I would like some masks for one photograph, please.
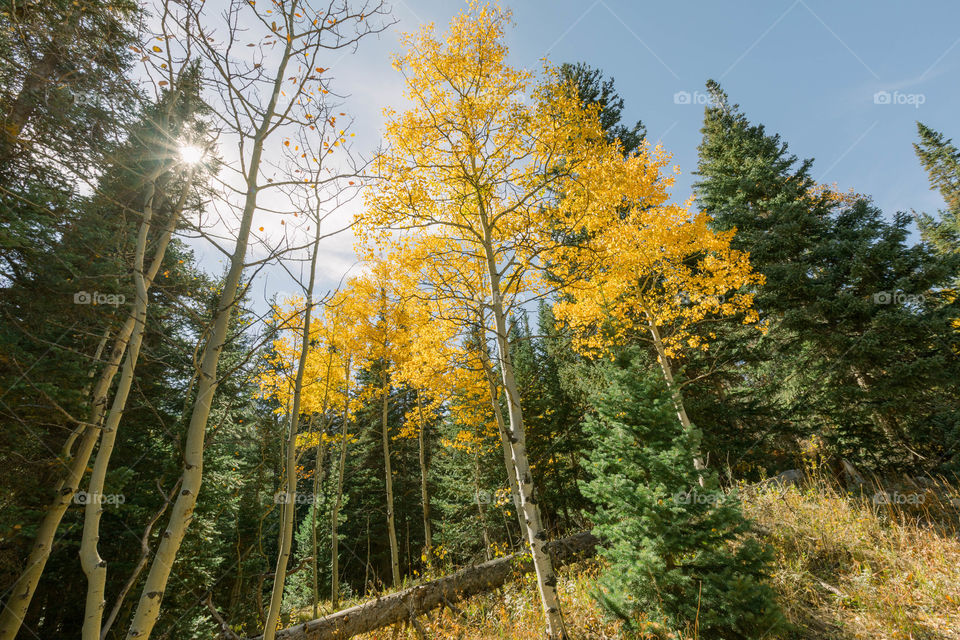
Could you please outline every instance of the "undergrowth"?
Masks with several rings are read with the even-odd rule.
[[[865,487],[855,492],[844,491],[821,477],[796,486],[740,487],[745,514],[755,522],[755,536],[771,545],[776,557],[772,583],[780,604],[792,627],[782,640],[960,640],[960,492],[943,481],[879,491]],[[420,619],[427,638],[464,640],[541,638],[543,623],[534,577],[528,574],[496,590],[457,604],[457,611],[446,609],[431,612]],[[603,640],[621,637],[621,624],[607,617],[591,595],[603,565],[592,558],[558,570],[558,583],[570,639]],[[363,640],[418,639],[416,629],[410,627],[387,628],[357,637]],[[660,636],[688,640],[698,637],[696,633],[677,631]]]

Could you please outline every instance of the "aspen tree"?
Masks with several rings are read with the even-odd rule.
[[[184,443],[182,484],[149,569],[126,638],[149,638],[160,612],[161,601],[177,554],[191,520],[203,478],[203,454],[207,423],[218,384],[218,366],[235,307],[244,293],[240,286],[251,238],[265,244],[265,239],[252,233],[262,191],[297,185],[303,190],[313,186],[298,175],[292,163],[286,181],[265,177],[266,154],[275,149],[290,149],[291,138],[279,139],[290,128],[298,132],[314,128],[316,119],[331,117],[325,96],[329,91],[321,56],[331,51],[353,48],[364,36],[384,28],[375,21],[383,14],[383,4],[375,1],[357,5],[337,1],[319,10],[307,0],[273,4],[269,9],[244,0],[231,0],[224,12],[228,18],[226,30],[220,28],[222,20],[213,20],[208,2],[192,1],[165,4],[163,16],[163,39],[202,59],[204,68],[213,76],[207,84],[214,88],[207,100],[223,135],[232,135],[239,140],[239,159],[227,168],[237,182],[237,190],[227,190],[218,204],[234,212],[237,222],[228,268],[201,354],[196,389]],[[296,155],[291,160],[309,167],[312,159]],[[239,39],[255,38],[252,48],[239,47]],[[327,141],[329,154],[341,143],[339,138]],[[247,30],[247,23],[258,25],[254,31]]]
[[[515,472],[526,538],[530,547],[549,637],[566,637],[551,561],[544,548],[547,538],[533,494],[533,484],[526,448],[523,415],[508,340],[512,312],[528,298],[546,295],[553,287],[544,275],[548,255],[558,248],[558,227],[570,233],[587,231],[603,215],[616,211],[626,201],[645,201],[656,178],[642,155],[625,159],[617,144],[606,141],[595,110],[582,107],[571,90],[560,82],[556,70],[546,66],[538,83],[532,73],[511,68],[506,62],[507,49],[502,40],[509,15],[497,7],[474,5],[453,19],[447,37],[437,39],[431,25],[404,37],[405,53],[395,58],[395,67],[404,74],[409,108],[400,112],[388,108],[386,134],[389,148],[377,158],[377,168],[382,178],[370,192],[360,227],[377,243],[398,242],[406,231],[432,241],[431,264],[424,267],[438,277],[431,283],[438,295],[449,296],[476,313],[485,309],[493,320],[492,333],[508,411],[508,448]]]

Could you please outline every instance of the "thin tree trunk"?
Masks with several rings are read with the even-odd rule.
[[[426,424],[423,414],[420,391],[417,389],[417,403],[420,422],[420,428],[418,433],[419,460],[421,480],[421,496],[423,515],[424,537],[424,553],[428,566],[432,565],[433,553],[431,518],[428,482],[428,467],[425,436]]]
[[[316,276],[316,268],[320,238],[320,224],[315,224],[315,236],[311,251],[310,270],[307,288],[299,358],[293,393],[293,400],[286,454],[286,499],[282,505],[282,526],[280,546],[271,597],[264,629],[264,640],[273,640],[279,618],[288,562],[291,553],[296,505],[296,439],[298,428],[304,376],[310,347],[310,334],[313,306],[313,292]],[[314,518],[316,509],[316,494],[314,497]],[[316,584],[313,592],[316,596]],[[316,611],[316,600],[313,609]]]
[[[648,327],[650,331],[664,377],[676,409],[678,417],[684,431],[689,432],[692,426],[685,408],[681,392],[675,382],[672,371],[658,328],[651,315],[647,310]],[[705,480],[704,473],[707,466],[703,463],[699,448],[693,452],[694,467],[698,474],[698,482],[701,487],[705,487]]]
[[[218,384],[217,373],[220,356],[225,344],[229,325],[237,299],[250,233],[259,193],[259,177],[264,143],[271,129],[288,63],[292,55],[293,42],[287,38],[277,69],[269,99],[262,112],[262,119],[252,138],[251,156],[246,166],[246,194],[236,243],[214,316],[212,329],[202,354],[196,397],[191,414],[184,451],[184,467],[181,491],[172,509],[171,518],[160,542],[127,635],[128,640],[144,640],[149,637],[158,617],[163,594],[175,559],[193,514],[202,481],[203,453],[207,423]]]
[[[318,603],[319,599],[318,582],[318,553],[317,530],[317,515],[319,484],[319,479],[321,471],[322,441],[322,431],[317,441],[312,498],[311,519],[312,571],[312,604],[314,617],[318,617]]]
[[[365,565],[364,594],[365,596],[368,590],[370,567],[370,553],[371,549],[370,540],[370,519],[368,513],[366,527],[367,533],[367,549]]]
[[[336,496],[331,516],[331,601],[333,610],[337,609],[339,602],[339,557],[338,538],[339,514],[342,498],[348,437],[349,413],[349,390],[351,365],[349,356],[345,364],[345,386],[343,420],[341,439]]]
[[[213,326],[203,350],[195,400],[191,413],[184,450],[183,480],[180,493],[175,501],[167,528],[163,534],[138,602],[127,636],[128,640],[149,638],[156,621],[171,569],[193,514],[202,481],[203,453],[207,423],[218,384],[217,371],[221,353],[225,345],[228,329],[237,298],[258,193],[257,176],[269,120],[265,120],[255,137],[247,183],[247,197],[242,215],[236,244],[213,319]],[[266,113],[273,113],[276,97],[274,93]]]
[[[87,424],[77,426],[71,433],[66,440],[61,450],[60,458],[65,461],[71,460],[73,447],[77,439],[86,430]],[[96,374],[96,365],[100,360],[109,340],[110,328],[108,327],[104,332],[92,359],[92,364],[87,378],[93,380]],[[88,384],[83,390],[83,395],[88,395],[92,390]]]
[[[154,209],[155,183],[148,185],[135,251],[133,273],[136,291],[134,309],[135,327],[128,345],[122,370],[111,408],[104,427],[89,483],[80,551],[81,565],[88,582],[82,636],[83,640],[99,640],[101,635],[102,617],[106,604],[105,593],[107,564],[98,551],[100,519],[103,511],[102,498],[105,480],[117,433],[131,389],[146,327],[149,284],[144,273],[144,261]],[[195,171],[191,170],[166,227],[163,231],[153,260],[158,263],[162,261],[192,184]]]
[[[383,362],[384,369],[382,373],[382,409],[381,413],[382,441],[385,470],[385,476],[388,532],[391,556],[391,572],[392,586],[398,586],[400,582],[399,556],[398,543],[395,526],[394,500],[390,454],[388,417],[389,401],[389,381],[385,362]]]
[[[525,430],[519,392],[516,382],[512,358],[509,347],[507,320],[503,304],[500,276],[494,252],[490,229],[484,226],[484,244],[490,281],[491,302],[490,306],[493,312],[499,360],[507,402],[510,423],[509,444],[519,491],[520,506],[525,522],[525,529],[537,580],[538,588],[544,613],[547,638],[567,638],[566,632],[556,588],[557,582],[550,557],[544,547],[547,536],[543,528],[539,508],[533,496],[533,484],[525,442]]]
[[[479,475],[479,450],[475,452],[474,469],[474,495],[481,527],[484,546],[484,554],[486,562],[491,559],[490,549],[491,545],[483,505],[484,499],[480,496]]]
[[[488,358],[486,354],[486,345],[481,343],[481,360],[488,383],[492,406],[500,437],[506,472],[511,492],[511,497],[519,525],[520,534],[523,535],[526,529],[526,524],[520,504],[520,493],[517,481],[517,476],[511,449],[508,430],[502,414],[499,391],[497,383]]]
[[[317,520],[318,497],[320,489],[320,479],[322,468],[323,451],[322,447],[323,435],[327,425],[324,421],[319,435],[316,450],[311,513],[312,577],[312,598],[313,616],[318,616],[319,591],[318,582],[318,561]],[[333,359],[333,352],[328,350],[328,359],[325,377],[325,387],[321,415],[326,417],[330,386],[330,376]]]

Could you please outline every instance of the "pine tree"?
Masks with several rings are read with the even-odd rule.
[[[563,63],[559,69],[560,81],[571,83],[576,90],[580,103],[587,107],[597,107],[599,111],[599,120],[609,142],[619,138],[624,155],[631,155],[637,151],[646,137],[646,128],[640,120],[630,126],[622,123],[622,113],[624,106],[623,98],[617,93],[613,77],[604,79],[602,72],[584,63]]]
[[[736,229],[733,246],[749,253],[751,263],[767,280],[756,292],[756,305],[767,330],[766,335],[744,336],[740,327],[723,327],[718,340],[718,352],[731,354],[719,388],[699,385],[701,416],[710,414],[708,395],[721,406],[727,397],[740,397],[744,388],[773,402],[764,412],[782,416],[771,425],[748,424],[743,435],[793,437],[818,433],[832,442],[834,453],[877,467],[923,463],[929,468],[950,463],[957,430],[957,407],[954,398],[956,364],[950,354],[953,341],[948,329],[949,303],[939,292],[955,267],[938,259],[923,245],[908,245],[907,219],[901,215],[888,222],[866,196],[839,193],[816,184],[810,176],[812,160],[798,161],[777,134],[768,134],[762,125],[752,125],[714,81],[707,84],[713,100],[706,110],[696,188],[701,207],[713,217],[713,225],[720,230]]]
[[[750,527],[735,498],[719,490],[715,474],[708,471],[704,488],[698,484],[700,473],[693,466],[691,453],[698,448],[699,433],[695,429],[685,430],[678,422],[671,397],[662,380],[651,374],[635,356],[623,355],[618,363],[601,365],[592,399],[595,413],[587,419],[586,427],[593,443],[586,466],[592,478],[583,485],[583,493],[596,505],[595,532],[605,543],[601,555],[610,565],[599,581],[598,600],[607,611],[625,621],[630,631],[659,633],[663,638],[672,630],[681,630],[686,634],[697,630],[703,638],[738,639],[776,637],[783,620],[766,581],[772,556],[749,535]]]
[[[925,240],[934,246],[939,254],[953,254],[960,253],[960,152],[950,139],[945,139],[942,134],[918,122],[919,143],[913,145],[917,155],[929,175],[931,186],[939,191],[948,207],[940,212],[938,220],[928,214],[922,213],[918,214],[918,224]]]

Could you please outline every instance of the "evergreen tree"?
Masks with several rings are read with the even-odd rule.
[[[538,308],[536,334],[532,332],[527,315],[523,316],[511,335],[522,405],[527,416],[532,436],[528,451],[534,465],[540,472],[537,477],[537,488],[544,520],[561,535],[580,526],[580,511],[585,505],[576,481],[581,477],[581,452],[587,448],[587,440],[583,432],[584,399],[576,387],[571,388],[564,384],[565,369],[580,361],[571,347],[569,338],[558,328],[551,306],[543,301]]]
[[[957,406],[953,399],[957,376],[948,328],[949,304],[939,293],[954,267],[936,258],[925,245],[907,245],[907,219],[900,214],[888,223],[866,197],[841,194],[816,184],[809,174],[813,160],[798,161],[778,135],[768,134],[762,125],[752,125],[713,80],[707,85],[713,100],[706,110],[696,188],[698,200],[720,230],[736,229],[733,247],[749,253],[753,267],[765,276],[766,283],[756,291],[756,303],[767,334],[744,335],[742,328],[731,325],[718,332],[717,353],[730,354],[720,388],[699,385],[701,415],[730,397],[740,397],[744,388],[773,403],[759,414],[780,416],[772,424],[748,426],[744,433],[766,438],[778,433],[784,439],[813,434],[826,436],[836,453],[875,467],[923,463],[930,468],[951,462],[957,430]]]
[[[572,83],[582,104],[599,108],[600,123],[609,140],[619,139],[625,155],[630,155],[638,150],[646,136],[646,129],[641,120],[636,121],[632,126],[622,123],[623,100],[616,90],[613,78],[604,78],[601,71],[581,62],[576,64],[564,63],[559,67],[560,81]]]
[[[948,208],[939,212],[939,221],[926,213],[918,213],[918,224],[925,240],[935,247],[939,254],[953,254],[960,253],[960,152],[950,139],[946,139],[942,134],[918,122],[919,143],[913,145],[916,153],[929,176],[931,187],[939,190]]]
[[[665,385],[634,357],[626,355],[618,363],[601,365],[592,400],[595,412],[587,418],[587,430],[593,444],[586,466],[592,478],[581,489],[596,507],[594,532],[605,542],[601,555],[610,565],[599,580],[598,600],[610,613],[624,620],[629,630],[638,634],[653,632],[665,638],[670,630],[698,631],[700,637],[726,639],[775,638],[783,619],[766,582],[772,555],[748,535],[750,528],[735,497],[725,495],[717,486],[716,476],[710,472],[702,489],[698,483],[699,475],[692,462],[692,453],[698,446],[699,434],[696,429],[684,430],[676,419],[676,411]]]

